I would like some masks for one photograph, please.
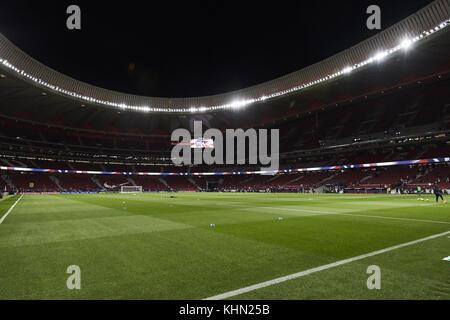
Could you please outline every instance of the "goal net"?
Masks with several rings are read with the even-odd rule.
[[[123,193],[142,193],[142,186],[121,186],[121,188],[120,192]]]

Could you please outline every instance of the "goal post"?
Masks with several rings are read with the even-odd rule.
[[[120,194],[121,193],[142,193],[142,186],[121,186]]]

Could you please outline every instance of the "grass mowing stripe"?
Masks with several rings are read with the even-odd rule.
[[[273,210],[274,209],[284,211],[292,211],[302,213],[309,213],[301,216],[308,217],[312,216],[333,215],[340,215],[371,218],[384,219],[399,220],[417,222],[435,223],[442,224],[450,224],[450,222],[433,220],[418,219],[397,217],[383,216],[366,215],[360,214],[339,212],[335,212],[318,210],[303,209],[284,207],[263,207],[253,206],[238,204],[231,204],[221,203],[220,206],[228,206],[235,207],[239,210],[259,210],[257,209]],[[198,206],[198,204],[193,201],[183,201],[182,204],[185,205],[191,205]],[[211,200],[212,201],[219,202],[216,200]]]
[[[23,193],[19,198],[10,208],[3,216],[0,220],[0,224],[4,223],[3,222],[13,209],[22,198],[23,197]]]
[[[363,215],[357,214],[347,213],[349,214],[343,213],[336,213],[334,214],[341,215],[351,216],[364,217],[374,218],[385,219],[402,220],[407,221],[426,222],[430,223],[449,224],[450,224],[450,222],[433,220],[417,219],[409,218],[393,217],[387,216],[383,216]]]
[[[278,278],[257,284],[228,292],[207,298],[202,300],[220,300],[225,299],[273,285],[321,271],[339,266],[370,257],[394,250],[429,240],[444,236],[450,234],[450,231],[445,231],[447,232],[437,234],[427,237],[415,240],[383,249],[347,259],[338,261],[330,264],[325,265],[310,269],[286,276]]]
[[[316,213],[304,216],[311,216],[334,215],[340,215],[351,216],[362,217],[382,219],[387,219],[400,220],[409,221],[434,223],[445,224],[450,224],[450,222],[433,220],[418,219],[408,218],[397,217],[383,216],[378,216],[348,213],[331,212],[323,211],[308,210],[291,208],[273,207],[258,207],[264,209],[273,209],[289,211],[296,211],[301,212]],[[256,206],[255,209],[259,209]]]

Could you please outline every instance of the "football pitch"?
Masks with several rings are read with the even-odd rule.
[[[5,217],[0,226],[0,299],[288,299],[450,299],[450,262],[443,259],[450,256],[450,204],[435,204],[433,195],[425,196],[430,201],[418,201],[417,196],[395,195],[208,193],[156,193],[152,194],[36,195],[13,196],[0,201],[0,217]],[[67,286],[67,268],[73,265],[80,267],[81,289],[70,290]],[[381,288],[369,290],[367,268],[373,265],[380,267]]]

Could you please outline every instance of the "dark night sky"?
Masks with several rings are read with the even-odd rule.
[[[44,64],[75,78],[101,87],[135,94],[166,97],[183,97],[216,94],[251,86],[300,69],[347,48],[375,34],[366,28],[366,8],[372,4],[380,5],[382,12],[382,27],[386,28],[428,4],[430,0],[345,0],[281,2],[277,0],[265,5],[263,1],[250,3],[223,1],[212,1],[205,3],[191,1],[187,4],[165,1],[166,5],[156,5],[157,1],[77,1],[36,1],[2,0],[0,4],[0,31],[21,49]],[[66,27],[66,7],[72,4],[80,5],[82,12],[82,31],[69,31]],[[134,71],[129,70],[130,63],[135,63]]]

